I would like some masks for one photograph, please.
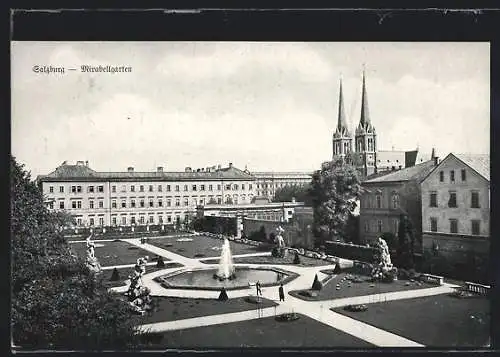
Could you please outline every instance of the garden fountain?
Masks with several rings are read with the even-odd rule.
[[[235,278],[235,268],[234,268],[232,255],[231,253],[229,240],[225,237],[222,249],[218,270],[216,274],[214,274],[214,278],[216,278],[220,280],[231,279]]]

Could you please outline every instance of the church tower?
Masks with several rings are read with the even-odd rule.
[[[352,151],[352,137],[347,125],[344,108],[342,86],[342,80],[340,79],[339,97],[338,110],[338,121],[336,129],[333,135],[333,160],[344,159],[347,154]]]
[[[359,160],[358,169],[362,172],[363,176],[367,176],[377,172],[376,162],[377,158],[377,144],[375,127],[371,123],[368,106],[368,102],[365,79],[365,71],[363,68],[362,91],[361,114],[359,124],[356,129],[355,134],[355,149]]]

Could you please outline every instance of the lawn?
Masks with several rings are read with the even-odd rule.
[[[260,304],[248,302],[245,298],[236,298],[221,302],[215,299],[200,299],[188,298],[166,297],[153,296],[154,306],[154,310],[144,316],[138,318],[138,324],[145,324],[165,321],[169,321],[199,317],[210,315],[214,315],[238,312],[257,309],[258,307],[265,308],[277,306],[276,302],[262,298]]]
[[[280,258],[269,256],[240,257],[240,258],[237,257],[233,259],[234,263],[243,264],[265,264],[288,265],[293,265],[294,255],[289,253],[286,258]],[[324,260],[300,256],[301,264],[296,265],[305,267],[310,266],[317,266],[330,265],[334,263],[326,261]],[[212,264],[218,263],[218,259],[205,260],[201,263]]]
[[[480,347],[487,344],[490,334],[490,303],[487,298],[479,297],[460,299],[444,294],[440,295],[411,299],[399,300],[368,305],[368,310],[364,312],[350,312],[337,307],[331,310],[399,335],[430,347]]]
[[[130,264],[134,264],[139,257],[149,256],[150,260],[156,256],[150,252],[149,252],[126,242],[120,241],[116,242],[95,242],[95,255],[102,267],[111,266]],[[76,254],[84,258],[86,257],[86,243],[71,243],[70,246]],[[164,258],[165,263],[168,259]]]
[[[110,287],[116,287],[125,285],[128,276],[134,274],[134,267],[130,268],[123,268],[117,269],[119,276],[119,280],[113,281],[110,280],[114,269],[103,270],[98,276],[103,282],[105,286]],[[178,267],[182,267],[183,265],[179,263],[171,262],[166,262],[165,267],[161,268],[157,268],[156,265],[146,267],[146,274],[154,272],[160,270],[173,268]]]
[[[193,240],[191,241],[182,241],[184,238],[173,237],[157,238],[149,240],[148,243],[158,247],[189,258],[219,257],[221,253],[220,249],[223,243],[223,240],[202,236],[195,236],[188,238]],[[231,251],[233,255],[259,252],[258,247],[232,242],[230,242]],[[177,240],[181,238],[181,242]]]
[[[309,348],[350,347],[365,348],[374,347],[367,342],[321,323],[301,314],[299,320],[288,322],[277,322],[274,317],[270,317],[205,327],[199,327],[181,330],[169,331],[158,334],[160,341],[150,348],[189,348],[193,349],[214,348],[256,347],[267,348]]]
[[[349,274],[345,272],[341,272],[341,273],[329,280],[318,293],[318,297],[313,297],[303,296],[299,294],[302,290],[291,291],[290,294],[295,297],[309,301],[316,301],[367,295],[400,291],[420,289],[433,287],[437,286],[432,284],[422,283],[410,282],[406,280],[399,280],[389,283],[378,282],[374,283],[369,282],[369,277],[358,275],[363,281],[358,283],[352,282],[350,288],[347,280],[341,282],[342,279]],[[337,291],[337,284],[340,283],[340,289]]]

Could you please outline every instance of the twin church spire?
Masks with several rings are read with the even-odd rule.
[[[338,119],[336,129],[333,135],[333,159],[344,158],[348,153],[355,152],[358,156],[359,168],[365,176],[376,172],[376,136],[375,129],[371,123],[369,112],[366,85],[365,71],[363,68],[361,108],[360,120],[355,132],[354,142],[355,146],[355,150],[353,150],[352,145],[353,138],[348,126],[345,114],[342,81],[340,78],[339,88]]]

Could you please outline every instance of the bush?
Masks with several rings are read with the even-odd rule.
[[[111,276],[110,281],[118,281],[120,280],[120,276],[118,271],[117,268],[114,268]]]
[[[300,263],[301,265],[301,262],[299,254],[296,252],[294,257],[293,264],[299,265]]]
[[[318,291],[322,289],[323,285],[316,274],[311,289],[312,290]]]
[[[341,273],[341,269],[339,264],[336,264],[334,270],[333,268],[333,273],[338,275],[339,274]]]

